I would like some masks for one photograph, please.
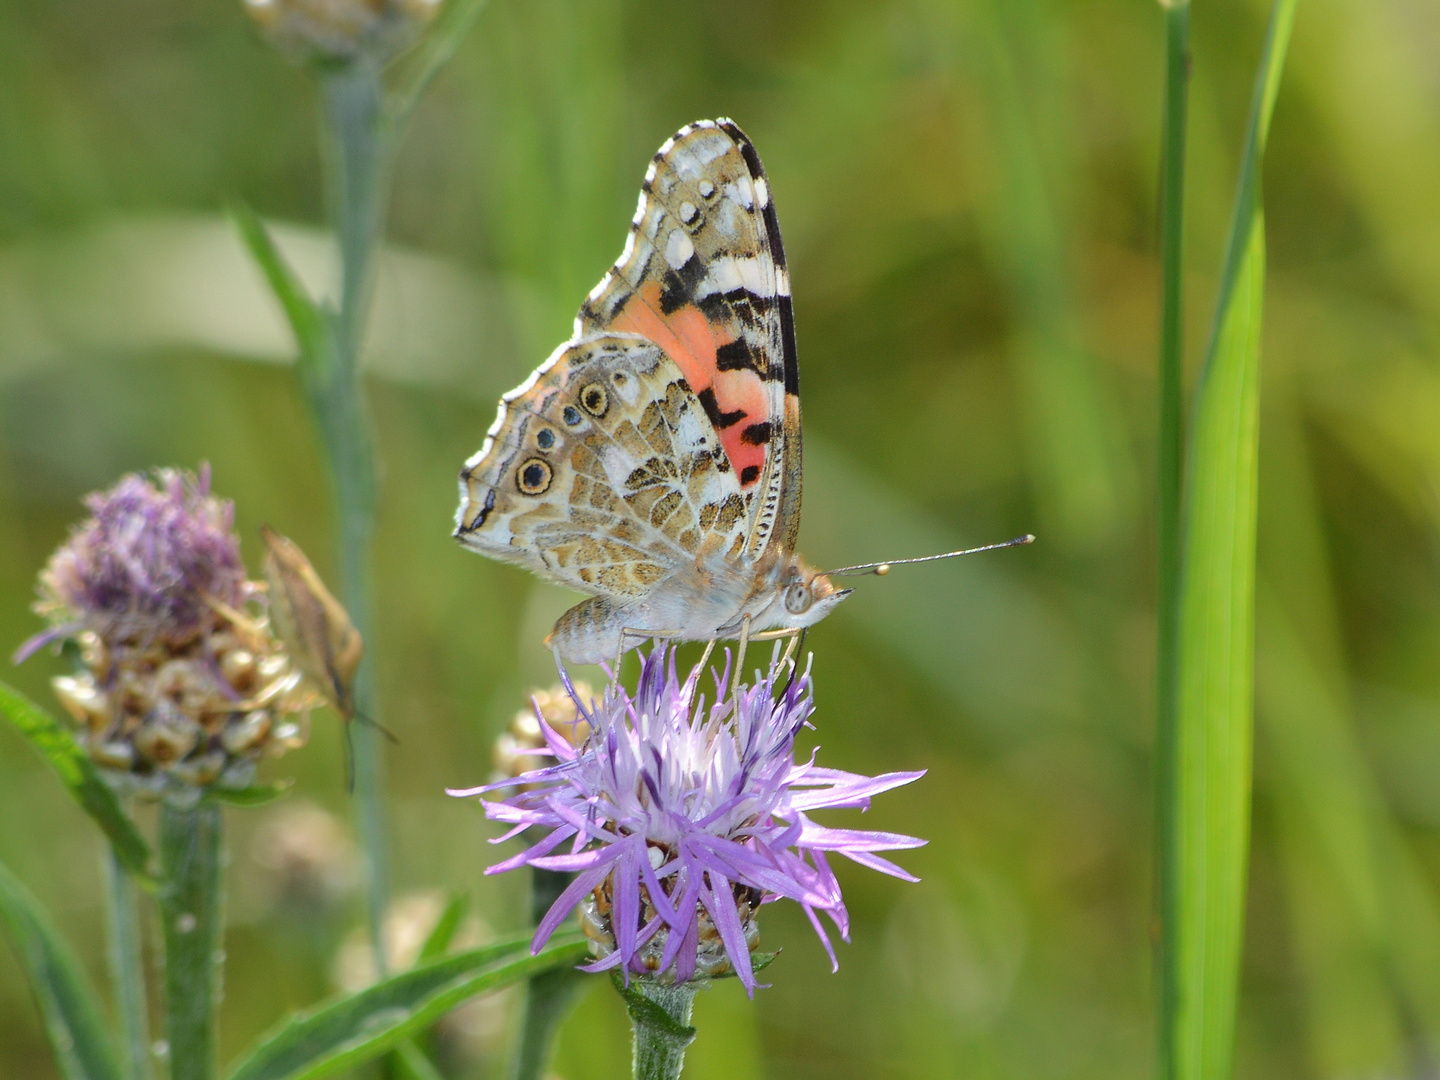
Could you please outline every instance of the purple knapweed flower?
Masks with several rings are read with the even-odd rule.
[[[596,971],[622,966],[625,973],[681,982],[734,971],[751,993],[756,985],[750,955],[758,938],[753,912],[761,904],[786,897],[802,905],[836,967],[835,953],[818,915],[823,912],[848,941],[848,918],[837,880],[826,859],[830,852],[907,881],[918,880],[876,852],[923,846],[926,841],[899,834],[822,827],[809,819],[810,811],[835,807],[867,808],[872,795],[909,783],[924,772],[891,773],[872,778],[795,761],[794,740],[814,708],[809,672],[780,684],[791,668],[773,656],[767,675],[724,696],[725,675],[716,676],[716,703],[707,705],[698,690],[701,667],[678,679],[673,650],[657,644],[645,659],[634,696],[615,681],[592,711],[580,710],[593,732],[578,749],[540,718],[552,764],[499,783],[450,794],[466,796],[525,785],[504,800],[483,802],[487,817],[514,826],[498,843],[534,827],[545,835],[529,849],[486,870],[494,874],[526,865],[577,874],[540,922],[532,945],[537,951],[577,905],[596,961],[585,969]]]

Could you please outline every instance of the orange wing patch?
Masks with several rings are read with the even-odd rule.
[[[662,146],[648,168],[622,257],[583,302],[575,322],[575,340],[606,331],[636,333],[664,348],[697,395],[743,491],[747,516],[746,541],[739,553],[755,560],[774,545],[792,550],[798,528],[802,476],[798,374],[788,273],[770,184],[752,144],[734,123],[724,119],[688,125]]]
[[[675,362],[705,409],[744,491],[758,483],[767,459],[769,393],[762,380],[751,370],[718,371],[715,358],[719,350],[737,339],[724,325],[713,323],[695,306],[687,303],[667,316],[660,315],[661,285],[653,280],[645,282],[620,308],[610,325],[615,330],[640,334],[661,347]]]

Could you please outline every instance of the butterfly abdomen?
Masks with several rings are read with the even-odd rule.
[[[567,610],[557,621],[544,643],[568,663],[600,663],[613,660],[619,650],[620,638],[624,628],[622,614],[615,604],[605,597],[593,597]]]

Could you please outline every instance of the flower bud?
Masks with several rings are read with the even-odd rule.
[[[366,53],[383,63],[408,47],[439,11],[440,0],[245,0],[246,10],[276,47],[297,59],[344,63]]]
[[[577,706],[577,699],[586,710],[591,709],[598,700],[588,684],[581,680],[572,683],[575,698],[561,685],[531,692],[531,708],[518,710],[506,730],[496,739],[492,752],[495,780],[517,777],[535,767],[536,759],[533,752],[544,749],[546,743],[537,716],[575,747],[583,745],[591,732],[589,722]]]

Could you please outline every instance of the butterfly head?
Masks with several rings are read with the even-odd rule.
[[[814,569],[797,557],[791,563],[782,584],[781,599],[784,626],[797,628],[811,626],[823,619],[837,604],[852,593],[853,589],[837,589],[828,575]]]

